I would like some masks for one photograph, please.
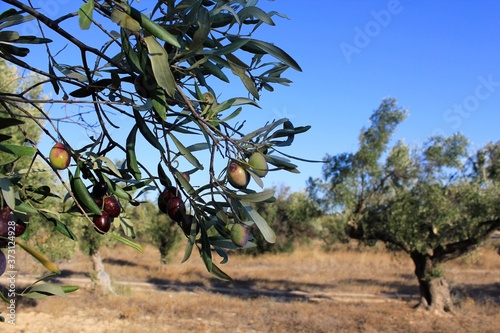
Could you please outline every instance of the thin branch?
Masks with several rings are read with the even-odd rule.
[[[102,58],[122,71],[126,73],[132,74],[128,68],[124,67],[118,62],[107,56],[107,55],[96,49],[87,45],[79,40],[74,36],[59,26],[59,22],[55,21],[44,15],[32,7],[28,6],[17,0],[3,0],[4,2],[16,7],[22,10],[31,15],[51,29],[72,43],[80,49],[80,50],[90,52],[97,56]]]

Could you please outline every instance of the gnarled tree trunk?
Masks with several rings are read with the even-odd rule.
[[[416,252],[412,252],[411,257],[415,265],[415,273],[419,282],[420,296],[420,301],[417,307],[425,307],[426,309],[435,310],[441,312],[453,312],[453,303],[451,297],[449,286],[445,278],[436,273],[436,264],[432,259],[430,255]]]

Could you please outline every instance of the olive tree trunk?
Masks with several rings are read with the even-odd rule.
[[[167,271],[168,257],[168,253],[165,252],[160,250],[160,265],[158,270],[161,272],[165,272]]]
[[[109,274],[105,271],[102,259],[99,250],[102,241],[101,236],[95,232],[94,228],[86,224],[83,230],[83,240],[80,244],[81,250],[90,257],[92,264],[92,271],[91,276],[93,285],[101,292],[107,294],[114,294],[111,284],[111,280]]]
[[[104,267],[99,251],[97,251],[90,256],[93,266],[93,270],[95,274],[95,278],[94,282],[97,288],[102,292],[106,294],[114,294],[114,291],[111,285],[111,279],[109,274],[105,271]]]
[[[441,312],[453,312],[453,303],[451,297],[450,289],[446,279],[439,274],[436,263],[432,259],[430,255],[412,252],[411,257],[415,265],[415,273],[419,282],[420,300],[417,307],[423,307],[430,310],[435,310]]]

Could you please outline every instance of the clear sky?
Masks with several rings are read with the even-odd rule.
[[[289,70],[284,76],[294,81],[290,87],[275,86],[275,92],[263,94],[260,103],[262,110],[248,109],[242,114],[249,119],[248,132],[273,119],[288,117],[296,126],[311,125],[311,131],[296,137],[294,144],[284,152],[308,159],[321,160],[327,153],[332,155],[357,149],[357,138],[362,127],[369,125],[369,117],[385,97],[397,97],[398,105],[409,110],[409,117],[398,129],[395,139],[402,139],[411,144],[419,144],[434,134],[450,135],[457,132],[465,134],[476,148],[499,139],[500,109],[500,1],[449,0],[445,1],[387,0],[382,1],[314,0],[305,1],[291,0],[260,1],[259,5],[266,11],[275,11],[287,15],[289,19],[273,17],[277,26],[260,28],[254,37],[275,43],[299,62],[303,72]],[[303,189],[308,178],[321,176],[321,164],[298,163],[301,174],[282,172],[270,173],[266,178],[266,186],[285,184],[295,191]],[[59,5],[59,17],[75,4],[66,0],[51,0]],[[245,92],[235,79],[224,97],[229,98],[233,89],[241,96]],[[82,39],[93,37],[75,29]],[[147,1],[143,0],[140,6],[147,6]],[[46,66],[46,58],[40,60]],[[0,4],[1,11],[6,4]]]
[[[294,123],[312,125],[310,132],[297,137],[293,147],[298,155],[312,159],[322,158],[326,153],[333,154],[356,150],[361,127],[369,125],[369,117],[384,97],[396,97],[399,105],[409,110],[409,116],[395,134],[395,139],[403,139],[410,144],[420,144],[434,134],[450,135],[459,131],[467,136],[475,148],[500,139],[500,1],[413,1],[409,0],[357,1],[338,0],[334,1],[306,1],[278,1],[261,3],[289,16],[290,20],[276,20],[277,26],[269,29],[275,42],[289,52],[302,65],[303,73],[289,72],[294,85],[279,90],[273,95],[265,95],[262,100],[267,109],[288,114]],[[300,162],[301,175],[283,178],[295,189],[303,188],[307,178],[321,176],[321,165],[308,165]]]

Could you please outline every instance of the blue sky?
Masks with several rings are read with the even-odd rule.
[[[358,149],[357,140],[361,127],[369,125],[369,117],[385,97],[397,97],[398,105],[409,110],[409,117],[398,129],[395,139],[403,139],[410,144],[420,144],[434,134],[450,135],[460,131],[472,141],[474,148],[499,139],[500,73],[500,19],[500,1],[417,1],[413,0],[355,1],[340,0],[332,1],[260,0],[259,5],[266,11],[274,10],[286,15],[291,19],[274,18],[276,26],[262,27],[254,37],[275,43],[297,60],[304,71],[298,72],[291,70],[284,75],[294,81],[290,87],[275,86],[275,92],[263,94],[260,101],[262,110],[248,109],[243,114],[248,120],[248,132],[273,119],[288,117],[296,126],[311,125],[311,131],[296,137],[294,144],[284,152],[308,159],[321,160],[327,153],[332,155]],[[282,172],[270,173],[266,178],[266,186],[285,184],[295,191],[303,189],[308,178],[321,176],[321,164],[298,163],[301,174]],[[67,13],[74,4],[67,0],[52,0],[54,17]],[[224,97],[229,98],[233,90],[244,96],[244,89],[234,80]],[[92,34],[73,29],[83,40],[93,38]],[[76,140],[85,140],[85,133],[80,130],[73,134]],[[48,60],[36,58],[45,66]],[[143,0],[140,5],[148,4]]]
[[[409,110],[409,117],[399,128],[394,137],[410,144],[420,144],[434,134],[450,135],[457,132],[465,133],[475,148],[499,139],[500,107],[500,22],[500,2],[496,1],[332,1],[311,0],[306,2],[286,1],[262,2],[288,15],[291,20],[277,20],[277,26],[269,29],[277,43],[291,54],[302,65],[303,73],[289,73],[295,84],[279,91],[279,96],[264,95],[263,102],[269,109],[286,111],[295,123],[312,125],[311,131],[297,138],[294,147],[299,155],[312,159],[322,158],[326,154],[336,154],[357,149],[359,132],[363,126],[369,126],[369,116],[385,97],[396,97],[399,105]],[[321,176],[321,166],[299,163],[302,175],[285,178],[296,189],[303,187],[307,178]]]

